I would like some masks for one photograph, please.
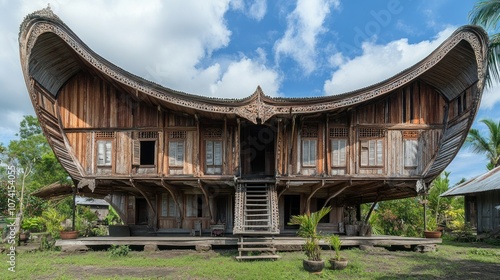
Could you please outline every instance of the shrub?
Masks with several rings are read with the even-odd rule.
[[[111,245],[111,246],[108,250],[110,253],[110,257],[123,257],[127,256],[130,251],[130,249],[128,245]]]

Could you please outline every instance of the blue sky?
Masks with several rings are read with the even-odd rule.
[[[26,14],[50,5],[53,11],[91,48],[100,55],[128,71],[171,88],[195,94],[219,97],[243,97],[251,95],[259,84],[265,93],[272,96],[302,97],[338,94],[360,88],[385,79],[413,65],[431,52],[458,27],[468,23],[468,14],[476,1],[468,0],[415,1],[389,0],[383,1],[337,0],[265,1],[224,0],[202,1],[195,0],[173,1],[94,0],[18,1],[0,0],[0,142],[6,144],[15,137],[22,116],[33,112],[20,70],[17,37],[20,23]],[[471,178],[484,172],[486,163],[483,156],[462,150],[449,167],[452,185],[462,178]],[[500,119],[500,86],[494,86],[484,94],[477,120],[484,118]],[[475,124],[478,129],[483,130],[483,126]]]

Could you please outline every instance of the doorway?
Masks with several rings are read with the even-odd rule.
[[[297,225],[288,225],[289,221],[291,220],[292,216],[299,215],[300,215],[300,195],[285,195],[284,198],[284,228],[287,229],[297,229],[300,227]]]
[[[136,206],[136,225],[141,225],[148,224],[148,205],[146,199],[142,198],[136,198],[136,202],[135,200]]]
[[[243,125],[241,132],[241,152],[241,158],[242,176],[273,176],[275,172],[275,132],[271,127],[264,125]]]

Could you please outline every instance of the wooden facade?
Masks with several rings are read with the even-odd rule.
[[[208,230],[213,224],[224,224],[226,232],[245,233],[254,231],[274,234],[287,230],[290,216],[332,205],[334,210],[324,221],[324,225],[336,231],[339,223],[345,220],[346,207],[357,207],[362,203],[416,196],[451,162],[462,144],[475,116],[483,89],[486,66],[487,36],[479,27],[466,26],[459,29],[427,58],[397,75],[375,85],[342,95],[312,98],[273,98],[266,96],[260,87],[249,97],[242,99],[215,99],[184,93],[160,86],[133,75],[113,65],[92,51],[48,8],[27,16],[21,26],[20,39],[21,64],[29,93],[44,132],[56,155],[77,185],[80,193],[107,198],[129,225],[145,225],[154,231],[189,231],[201,222],[202,229]]]

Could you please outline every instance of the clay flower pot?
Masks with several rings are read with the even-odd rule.
[[[78,236],[79,232],[77,231],[60,231],[60,235],[61,239],[76,239]]]
[[[442,234],[442,232],[440,231],[424,231],[424,236],[427,238],[440,238]]]

